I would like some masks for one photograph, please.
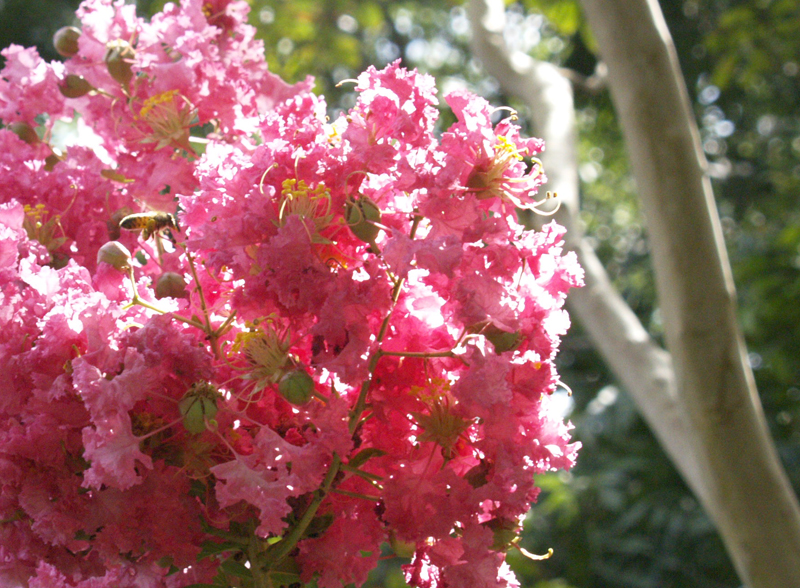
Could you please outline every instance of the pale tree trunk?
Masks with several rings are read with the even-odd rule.
[[[475,53],[506,91],[529,103],[538,132],[548,143],[545,162],[550,188],[567,204],[558,219],[570,229],[568,245],[577,251],[587,274],[587,288],[571,293],[571,306],[682,474],[715,523],[743,582],[753,588],[800,588],[800,509],[770,440],[740,332],[735,320],[735,292],[696,126],[669,33],[656,0],[583,0],[585,12],[608,68],[609,85],[628,148],[647,222],[659,300],[669,353],[657,347],[612,287],[598,259],[577,231],[578,189],[571,83],[554,67],[508,51],[502,40],[503,0],[471,0],[468,8],[473,27]]]

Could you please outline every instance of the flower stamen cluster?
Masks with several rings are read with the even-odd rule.
[[[304,180],[288,179],[282,183],[280,206],[278,216],[278,226],[283,227],[289,216],[296,215],[302,219],[310,221],[311,226],[304,222],[311,243],[324,244],[332,242],[321,235],[333,224],[334,216],[331,212],[331,203],[330,194],[323,184],[317,185],[314,189],[309,188]]]
[[[180,94],[176,88],[147,98],[135,118],[144,124],[139,126],[144,136],[140,139],[141,143],[155,143],[156,150],[170,146],[179,148],[190,154],[195,154],[189,140],[191,127],[197,125],[197,113],[188,100]]]
[[[259,321],[258,324],[250,322],[248,330],[237,333],[234,341],[228,353],[229,358],[236,358],[240,353],[244,355],[249,366],[243,378],[255,381],[255,392],[259,391],[267,385],[277,383],[284,374],[283,370],[290,361],[289,351],[291,347],[291,339],[288,331],[281,335],[269,321]]]
[[[461,417],[450,406],[451,400],[448,394],[449,384],[445,382],[431,383],[437,388],[412,388],[411,392],[421,395],[426,408],[426,412],[413,412],[412,416],[421,430],[417,438],[419,442],[432,442],[441,448],[442,455],[447,461],[453,457],[456,445],[464,432],[469,428],[470,422]],[[426,395],[429,399],[423,400]]]
[[[475,194],[479,200],[493,199],[498,198],[503,201],[523,209],[537,209],[541,201],[531,204],[524,202],[522,197],[529,192],[537,179],[544,175],[541,161],[534,157],[531,158],[531,169],[527,174],[518,176],[515,169],[524,159],[517,146],[505,136],[498,136],[491,156],[482,158],[484,163],[476,167],[469,176],[466,183],[467,189]]]

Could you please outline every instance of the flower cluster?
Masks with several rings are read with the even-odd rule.
[[[82,27],[59,30],[55,42],[66,63],[44,63],[32,48],[9,47],[0,80],[0,411],[0,579],[4,586],[91,588],[214,586],[274,587],[314,581],[322,588],[364,583],[386,543],[402,558],[408,583],[418,587],[516,586],[504,554],[517,546],[522,519],[536,497],[535,474],[573,466],[578,448],[550,402],[558,380],[553,361],[569,319],[562,308],[567,290],[582,282],[575,256],[562,251],[563,229],[552,223],[537,233],[517,224],[516,208],[535,208],[544,173],[536,157],[542,141],[522,138],[511,120],[492,125],[489,103],[463,90],[445,97],[458,121],[437,137],[438,104],[433,79],[393,64],[382,70],[371,68],[356,79],[357,105],[331,123],[324,100],[310,92],[311,80],[291,87],[268,71],[242,1],[184,0],[146,22],[121,0],[85,0],[78,12]]]

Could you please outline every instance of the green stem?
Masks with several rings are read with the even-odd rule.
[[[380,502],[381,499],[378,497],[370,496],[358,493],[346,491],[334,488],[329,492],[333,493],[351,497],[371,501],[376,502]]]
[[[345,471],[352,474],[360,477],[372,483],[376,483],[381,481],[384,479],[382,477],[375,474],[372,474],[351,466],[348,464],[341,464],[341,470]]]
[[[133,267],[129,267],[129,279],[131,283],[132,291],[132,298],[130,302],[121,309],[125,310],[132,307],[138,305],[156,312],[160,314],[170,314],[172,318],[179,321],[199,329],[205,332],[206,328],[205,326],[192,319],[188,319],[180,315],[159,308],[140,298],[136,285]]]
[[[212,333],[211,325],[203,292],[202,287],[197,275],[193,257],[186,249],[184,249],[188,260],[191,273],[195,282],[195,286],[198,292],[200,303],[208,329],[208,334]]]
[[[226,333],[230,326],[236,315],[236,310],[234,310],[227,318],[220,327],[219,327],[212,333],[216,337],[220,337]]]
[[[385,356],[407,357],[416,358],[452,357],[458,357],[452,350],[436,352],[422,352],[390,351],[381,350],[380,355]]]
[[[283,560],[294,548],[313,519],[319,507],[329,492],[334,480],[340,469],[341,464],[341,460],[337,454],[333,454],[333,459],[325,478],[319,489],[315,493],[315,497],[304,513],[302,517],[287,535],[268,549],[269,560],[276,563]]]
[[[251,563],[251,567],[250,569],[253,576],[254,585],[260,588],[269,586],[269,574],[258,565],[253,565],[259,561],[259,557],[262,552],[261,542],[254,531],[250,535],[250,540],[247,550],[248,558]]]
[[[184,245],[184,250],[186,254],[192,276],[195,282],[195,287],[199,297],[201,308],[206,325],[203,329],[208,339],[215,357],[220,358],[220,352],[218,344],[218,340],[220,333],[212,327],[202,287],[197,274],[193,257]],[[233,318],[229,317],[230,321]]]
[[[362,384],[358,399],[350,416],[349,423],[349,429],[351,434],[353,434],[357,426],[366,407],[366,400],[371,384],[373,375],[379,359],[385,353],[379,348],[382,342],[388,329],[393,312],[406,279],[400,279],[395,282],[392,292],[391,304],[388,312],[382,323],[378,333],[376,341],[379,347],[370,359],[369,368],[369,376]],[[423,217],[415,210],[410,233],[410,238],[414,239],[416,232]]]
[[[141,306],[162,314],[170,314],[171,318],[204,331],[204,325],[192,319],[188,319],[180,315],[156,307],[143,300],[137,296],[135,296],[130,303],[122,309],[126,309],[136,305]]]
[[[357,401],[352,412],[351,412],[348,425],[351,436],[355,431],[357,426],[366,407],[366,399],[370,388],[373,375],[378,362],[381,356],[380,349],[374,353],[370,359],[369,368],[369,375],[362,384]],[[387,315],[387,320],[391,313],[391,310],[389,315]]]
[[[280,562],[291,552],[302,537],[331,488],[337,475],[344,467],[339,456],[335,453],[330,466],[323,482],[301,518],[288,534],[268,549],[269,561],[276,563]],[[377,364],[383,353],[379,347],[371,357],[369,363],[369,376],[362,384],[358,399],[349,419],[349,430],[352,436],[366,407],[366,399]],[[393,288],[390,308],[380,327],[377,339],[377,345],[381,344],[388,328],[394,308],[399,298],[405,280],[401,279],[395,283]],[[409,236],[413,239],[423,217],[415,211]],[[197,280],[193,265],[192,272]],[[370,498],[362,496],[358,496],[362,498]]]

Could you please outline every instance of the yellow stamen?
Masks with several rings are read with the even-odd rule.
[[[166,91],[151,97],[145,100],[144,104],[140,110],[139,117],[143,119],[147,117],[150,112],[156,105],[171,102],[179,90],[174,89],[172,90]]]

